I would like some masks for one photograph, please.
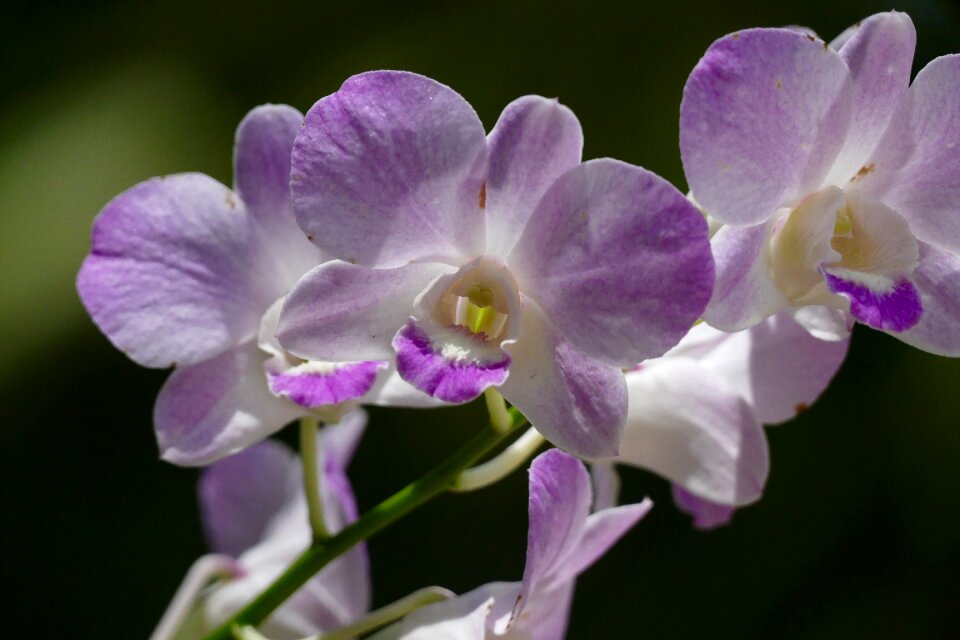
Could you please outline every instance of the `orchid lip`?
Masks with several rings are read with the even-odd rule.
[[[917,244],[906,223],[898,213],[882,204],[864,199],[860,194],[831,187],[811,195],[782,217],[774,231],[769,245],[771,273],[778,287],[795,306],[813,304],[844,308],[850,304],[848,296],[839,294],[831,280],[825,276],[825,271],[854,281],[880,295],[886,295],[900,283],[909,279],[917,264]]]

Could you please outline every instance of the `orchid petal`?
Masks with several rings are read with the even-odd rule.
[[[407,322],[417,296],[435,278],[451,268],[436,264],[415,264],[392,269],[371,269],[336,261],[318,266],[306,274],[288,295],[281,314],[277,337],[283,347],[298,357],[328,362],[345,362],[393,359],[391,341],[397,330]]]
[[[727,505],[714,503],[699,497],[689,492],[677,485],[673,485],[672,492],[675,503],[680,509],[693,517],[693,524],[696,529],[708,530],[728,524],[731,520],[737,508]]]
[[[487,154],[484,128],[471,106],[452,89],[428,78],[407,72],[379,71],[353,76],[335,93],[317,102],[308,113],[293,150],[292,193],[298,222],[313,242],[337,258],[371,267],[398,267],[414,259],[471,257],[481,252],[484,222],[480,204]]]
[[[909,87],[916,36],[914,25],[906,13],[892,11],[873,15],[857,25],[838,50],[850,70],[853,90],[853,105],[850,128],[844,145],[828,179],[831,184],[844,185],[867,165],[871,153],[881,138],[902,97]]]
[[[236,134],[234,152],[234,182],[235,190],[255,218],[263,224],[269,225],[284,221],[296,227],[290,200],[290,157],[296,136],[303,122],[303,115],[292,107],[284,105],[262,105],[251,110],[239,124]]]
[[[211,178],[200,174],[184,174],[148,180],[115,197],[94,221],[92,250],[78,274],[77,287],[88,312],[114,345],[143,366],[162,367],[197,364],[255,335],[261,315],[277,295],[257,278],[256,269],[251,268],[262,256],[255,230],[234,193]]]
[[[724,331],[739,331],[755,324],[786,306],[788,302],[773,280],[770,270],[767,249],[773,222],[744,228],[728,226],[721,227],[711,240],[716,266],[716,283],[712,298],[704,314],[705,322]]]
[[[525,96],[514,101],[505,108],[489,136],[490,155],[488,175],[486,184],[487,254],[504,257],[509,254],[542,196],[554,181],[567,171],[580,163],[583,141],[581,126],[572,111],[558,102],[537,96]]]
[[[918,75],[905,95],[884,136],[866,167],[867,173],[855,182],[863,192],[885,203],[906,219],[918,239],[952,253],[960,253],[960,218],[957,214],[957,204],[960,200],[960,102],[960,55],[949,55],[932,60]]]
[[[594,500],[592,507],[593,512],[616,507],[618,504],[621,484],[619,474],[614,464],[607,462],[595,462],[590,465],[590,471]]]
[[[609,457],[616,454],[626,413],[626,389],[621,369],[590,359],[560,336],[533,301],[525,298],[519,338],[516,343],[505,347],[513,359],[509,377],[501,389],[502,394],[526,416],[534,427],[550,442],[576,455],[587,458]]]
[[[650,469],[692,492],[719,503],[741,505],[760,498],[769,468],[767,444],[763,430],[746,401],[728,389],[719,377],[701,367],[697,362],[684,358],[664,358],[627,374],[630,408],[621,444],[619,462]]]
[[[198,488],[203,527],[211,550],[237,557],[245,550],[254,546],[263,538],[270,522],[276,515],[278,510],[300,490],[299,474],[291,473],[294,455],[286,446],[274,441],[266,440],[211,465],[201,475]]]
[[[432,396],[421,391],[406,381],[398,374],[394,365],[390,363],[386,371],[381,372],[370,391],[361,400],[362,404],[384,406],[425,408],[445,406],[444,402]]]
[[[379,361],[367,361],[351,363],[328,363],[307,361],[278,373],[267,373],[270,390],[276,395],[288,399],[305,408],[313,408],[358,399],[369,391],[373,386],[379,371],[387,367],[387,363]]]
[[[302,489],[302,470],[299,460],[291,454],[287,482],[298,488],[285,503],[278,506],[259,543],[246,550],[238,559],[244,575],[219,585],[208,595],[204,606],[210,626],[218,624],[251,600],[286,570],[291,561],[309,545],[311,540],[306,501]],[[297,638],[336,628],[353,621],[368,609],[370,600],[369,569],[365,546],[359,545],[328,565],[310,580],[265,621],[261,629],[272,638]],[[320,490],[328,524],[334,533],[356,518],[356,504],[344,470],[363,430],[366,418],[362,412],[352,412],[337,425],[328,425],[320,431],[317,445],[320,470]],[[250,481],[271,480],[250,475]]]
[[[482,640],[486,637],[487,619],[495,601],[482,588],[459,597],[427,606],[417,610],[406,616],[404,620],[372,636],[369,640]]]
[[[677,343],[702,312],[712,292],[714,272],[703,216],[683,195],[663,179],[639,167],[608,159],[589,161],[567,172],[546,192],[508,260],[526,294],[535,299],[564,338],[588,356],[616,366],[627,367],[645,359],[658,356]]]
[[[529,471],[529,524],[526,563],[523,576],[521,594],[514,609],[516,615],[524,607],[531,594],[552,584],[554,576],[564,571],[564,563],[569,556],[572,548],[579,544],[584,532],[585,523],[590,511],[592,499],[589,475],[581,462],[575,458],[557,449],[551,449],[537,456],[531,464]]]
[[[280,296],[290,290],[301,275],[327,259],[317,247],[310,243],[296,222],[290,196],[291,154],[295,138],[303,122],[303,116],[294,108],[284,105],[263,105],[254,109],[245,116],[237,128],[234,151],[234,182],[236,191],[243,201],[251,218],[257,223],[257,232],[272,259],[272,270],[277,283],[275,295]],[[261,280],[270,276],[266,273],[260,273]]]
[[[460,327],[444,328],[431,323],[418,323],[410,321],[396,335],[393,344],[396,354],[397,371],[402,378],[418,389],[438,399],[452,403],[462,403],[474,399],[488,387],[501,385],[508,377],[511,357],[497,345],[486,344],[482,337],[477,336]]]
[[[338,363],[323,362],[299,359],[285,351],[275,336],[285,298],[281,298],[274,303],[263,316],[258,338],[258,348],[272,356],[263,363],[271,393],[309,409],[316,409],[326,406],[330,407],[323,411],[325,420],[342,412],[345,408],[330,406],[358,399],[368,393],[377,380],[378,372],[387,368],[390,364],[385,361],[369,361]]]
[[[920,295],[924,312],[916,326],[906,332],[895,334],[902,341],[930,353],[954,357],[960,356],[960,257],[931,245],[921,242],[919,246],[920,257],[918,266],[911,278]]]
[[[592,565],[612,547],[621,537],[647,514],[653,505],[652,500],[646,499],[640,503],[625,505],[607,509],[591,514],[586,521],[582,538],[571,551],[553,578],[557,582],[573,579]]]
[[[849,299],[851,306],[851,313],[856,320],[873,328],[898,333],[905,331],[915,326],[923,314],[923,309],[919,293],[913,283],[907,278],[895,280],[880,277],[866,278],[858,272],[839,269],[824,269],[824,276],[830,291]]]
[[[191,466],[204,465],[238,451],[268,436],[303,414],[305,410],[270,393],[262,366],[265,356],[252,341],[201,363],[187,367],[178,367],[170,376],[158,396],[154,410],[156,434],[162,457],[175,464]]]
[[[712,216],[727,224],[754,225],[768,220],[778,208],[795,204],[796,200],[819,187],[840,151],[848,130],[853,95],[850,73],[840,55],[815,37],[787,29],[752,29],[728,35],[712,44],[688,78],[681,106],[680,135],[682,158],[687,181],[698,202]]]
[[[845,358],[849,340],[828,341],[815,338],[808,330],[787,313],[780,313],[745,331],[729,334],[719,334],[724,338],[710,351],[699,359],[700,364],[724,382],[727,388],[746,400],[761,423],[774,424],[788,420],[809,407],[826,388]]]
[[[829,341],[848,340],[854,323],[851,315],[845,310],[821,306],[804,306],[791,308],[784,311],[789,315],[799,324],[803,327],[814,337],[820,340]]]

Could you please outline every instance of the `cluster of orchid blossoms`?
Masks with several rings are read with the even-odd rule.
[[[750,28],[713,43],[686,81],[680,112],[680,147],[690,195],[643,168],[611,159],[581,160],[582,130],[573,112],[553,99],[527,95],[509,104],[488,134],[470,105],[449,87],[414,73],[379,71],[354,76],[303,115],[289,106],[254,108],[236,130],[233,189],[205,175],[188,173],[148,180],[114,198],[95,220],[91,251],[78,276],[83,304],[110,341],[140,365],[174,369],[155,402],[154,422],[162,457],[177,465],[204,466],[199,491],[205,530],[214,553],[195,563],[153,637],[166,638],[446,638],[562,638],[576,578],[649,511],[650,502],[618,506],[615,463],[650,469],[671,481],[676,502],[703,529],[728,522],[734,510],[760,498],[770,465],[763,425],[786,421],[818,398],[845,358],[851,326],[857,321],[931,353],[960,356],[960,55],[936,58],[910,82],[916,32],[908,15],[894,12],[871,16],[829,43],[801,28]],[[536,456],[529,468],[529,528],[526,565],[520,582],[490,583],[461,596],[431,586],[371,613],[367,538],[440,492],[479,489],[524,465],[547,442],[557,447]],[[345,471],[367,423],[361,404],[426,408],[480,398],[486,398],[491,423],[436,469],[364,514],[360,515]],[[300,456],[268,437],[299,418]]]

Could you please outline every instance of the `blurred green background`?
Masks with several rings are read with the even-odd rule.
[[[6,2],[0,10],[0,77],[0,353],[4,636],[23,638],[145,638],[191,562],[204,551],[193,492],[197,473],[158,462],[150,421],[152,401],[167,373],[141,369],[113,350],[83,313],[72,282],[88,246],[91,219],[112,196],[149,176],[193,170],[230,182],[232,131],[248,109],[263,102],[286,102],[304,111],[355,72],[380,68],[412,69],[448,83],[470,100],[489,128],[506,102],[529,92],[558,97],[578,114],[586,134],[585,157],[611,156],[642,165],[684,187],[677,145],[677,113],[685,77],[713,39],[749,26],[808,25],[829,39],[851,23],[890,6],[875,2],[720,3],[706,0],[665,3],[389,2],[220,3],[207,0],[126,3],[81,0],[70,2]],[[732,526],[709,534],[693,531],[672,506],[666,482],[639,471],[624,472],[624,500],[650,495],[659,503],[650,516],[578,583],[570,638],[960,638],[960,362],[919,353],[886,336],[857,328],[849,360],[821,401],[791,424],[771,430],[772,472],[764,500],[737,515]],[[376,603],[381,605],[424,585],[441,584],[460,592],[486,581],[520,579],[526,534],[526,474],[518,473],[495,487],[472,495],[442,498],[371,542]],[[472,433],[483,416],[478,406],[430,412],[377,411],[351,470],[362,507],[368,507],[429,467]],[[960,50],[960,7],[945,0],[906,0],[896,8],[910,12],[919,32],[916,70],[933,57]]]

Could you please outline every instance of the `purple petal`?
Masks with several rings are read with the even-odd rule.
[[[276,336],[283,347],[299,357],[326,362],[348,362],[392,359],[391,341],[397,330],[407,322],[417,297],[434,279],[451,268],[435,264],[415,264],[393,269],[372,269],[334,261],[319,266],[304,276],[289,294],[283,308]]]
[[[852,315],[857,321],[877,329],[899,333],[907,330],[916,325],[923,313],[923,308],[918,291],[911,281],[905,278],[895,281],[890,287],[879,290],[854,277],[853,273],[835,269],[823,269],[824,277],[830,290],[850,300]]]
[[[815,337],[785,311],[770,318],[748,330],[730,334],[716,333],[723,338],[711,351],[700,358],[700,363],[723,380],[729,389],[745,399],[762,423],[773,424],[788,420],[810,407],[827,386],[843,362],[849,343],[848,339],[827,341]]]
[[[704,314],[704,318],[709,324],[725,331],[736,331],[752,326],[785,306],[789,303],[772,279],[767,248],[770,239],[771,223],[744,228],[728,226],[721,227],[711,240],[716,266],[716,283],[712,298]]]
[[[290,157],[295,139],[303,121],[303,116],[294,108],[284,105],[262,105],[251,110],[239,124],[236,134],[234,153],[234,187],[253,216],[265,223],[272,223],[276,219],[288,220],[295,225],[290,198]]]
[[[299,475],[292,472],[294,455],[284,444],[267,440],[215,463],[203,471],[198,486],[202,522],[209,545],[213,551],[236,557],[259,542],[264,536],[270,522],[287,501],[300,490]]]
[[[689,493],[680,486],[674,485],[672,489],[674,501],[678,508],[693,516],[693,526],[704,531],[728,524],[731,520],[737,508],[731,506],[714,503]]]
[[[537,456],[531,464],[529,472],[529,524],[526,561],[523,577],[521,593],[514,608],[515,616],[519,614],[534,592],[550,587],[554,575],[564,571],[563,564],[572,549],[580,543],[592,500],[589,476],[582,463],[575,458],[557,449],[551,449]]]
[[[606,509],[592,514],[586,520],[583,536],[576,546],[572,548],[559,571],[553,578],[558,582],[573,579],[592,565],[601,557],[630,529],[649,512],[653,505],[652,501],[646,498],[643,502]]]
[[[397,370],[400,376],[418,389],[445,402],[462,403],[474,399],[488,387],[501,385],[507,379],[511,358],[497,346],[484,345],[482,338],[459,328],[441,330],[437,329],[428,333],[423,326],[411,321],[398,331],[393,341],[396,357]]]
[[[558,102],[537,96],[525,96],[514,101],[506,107],[489,136],[490,157],[486,187],[487,255],[507,256],[519,237],[542,196],[554,181],[567,171],[580,163],[583,141],[581,126],[572,111]]]
[[[204,465],[231,454],[267,437],[304,413],[302,409],[271,394],[267,386],[262,364],[265,357],[252,341],[199,364],[177,368],[170,376],[158,396],[154,410],[154,421],[158,443],[163,458],[176,464],[189,466]]]
[[[550,188],[538,206],[508,261],[525,293],[537,301],[562,336],[588,356],[622,367],[659,355],[677,343],[703,311],[713,289],[714,271],[705,222],[700,212],[668,182],[641,168],[608,159],[589,161],[566,173]]]
[[[259,281],[255,266],[263,254],[254,228],[235,194],[212,178],[199,174],[182,174],[143,182],[118,196],[101,211],[94,224],[92,250],[78,274],[77,287],[87,310],[112,343],[142,365],[154,367],[195,364],[213,356],[256,334],[260,316],[278,294],[266,283]]]
[[[731,34],[713,43],[688,78],[681,107],[680,132],[682,158],[687,180],[696,199],[710,215],[727,224],[752,225],[766,221],[777,210],[819,187],[843,145],[849,124],[852,96],[850,73],[840,55],[815,37],[785,29],[752,29]]]
[[[916,77],[867,166],[869,172],[857,181],[860,189],[889,206],[906,219],[917,238],[927,243],[960,254],[960,216],[956,215],[960,194],[960,85],[960,54],[933,59]]]
[[[893,11],[874,15],[861,22],[846,38],[838,52],[849,68],[853,85],[853,105],[850,128],[842,150],[831,172],[832,183],[844,185],[867,164],[871,153],[878,143],[909,85],[916,38],[916,32],[908,14]]]
[[[378,371],[386,367],[386,363],[380,361],[334,364],[309,361],[280,373],[268,373],[270,390],[276,395],[287,398],[301,406],[311,408],[360,398],[371,389],[376,379]]]
[[[303,117],[297,110],[285,105],[264,105],[251,110],[237,128],[234,152],[235,188],[258,225],[258,230],[271,258],[271,271],[258,274],[261,279],[272,277],[277,282],[275,299],[289,291],[301,275],[327,259],[318,248],[309,242],[294,217],[290,193],[290,158],[295,138],[303,122]]]
[[[513,626],[521,633],[526,632],[531,640],[562,640],[566,638],[571,606],[575,587],[575,583],[571,581],[553,587],[548,591],[535,594],[532,601],[527,603],[524,613],[524,617],[515,621]]]
[[[452,89],[428,78],[411,73],[382,71],[365,73],[348,79],[339,91],[317,102],[306,115],[305,125],[298,136],[293,153],[292,191],[298,222],[314,243],[340,259],[368,266],[392,268],[423,257],[469,258],[481,253],[484,223],[480,203],[487,154],[484,128],[472,107]]]
[[[590,472],[594,499],[592,507],[593,512],[616,507],[619,501],[620,487],[620,478],[614,464],[607,462],[597,462],[590,465]]]
[[[916,326],[906,332],[894,335],[906,343],[931,353],[954,357],[960,356],[960,257],[921,242],[919,246],[920,254],[919,265],[912,275],[912,281],[920,293],[924,312]]]
[[[301,637],[331,630],[353,621],[368,610],[370,599],[369,564],[365,545],[359,545],[331,563],[304,585],[267,620],[261,629],[272,637]],[[310,542],[311,534],[308,524],[307,506],[302,487],[302,471],[298,458],[292,458],[289,467],[296,489],[291,499],[278,507],[261,540],[240,556],[239,563],[245,573],[242,577],[219,586],[210,593],[206,600],[207,613],[212,623],[218,623],[247,603],[278,577]],[[355,412],[345,416],[341,423],[321,428],[318,440],[318,462],[320,466],[320,489],[328,525],[335,532],[356,518],[356,503],[343,469],[364,428],[366,414]]]
[[[769,469],[769,459],[766,439],[761,425],[745,400],[729,390],[723,379],[691,359],[669,356],[643,366],[627,374],[630,408],[621,444],[619,462],[649,469],[695,493],[720,503],[742,505],[756,500],[760,497]]]
[[[322,427],[321,436],[318,441],[318,446],[322,449],[324,457],[328,462],[326,469],[326,476],[335,473],[346,476],[345,471],[353,457],[366,427],[368,417],[365,411],[359,409],[348,413],[337,423]],[[346,505],[347,499],[344,493],[338,491],[338,499],[340,504]],[[348,511],[356,511],[354,504]],[[351,520],[358,516],[352,515]],[[352,493],[349,500],[353,500]]]
[[[359,513],[355,497],[346,472],[347,467],[365,431],[368,416],[361,409],[346,414],[338,423],[326,425],[321,428],[317,444],[318,450],[318,461],[321,471],[319,481],[324,511],[324,519],[332,534],[358,519]],[[337,613],[344,622],[352,621],[367,611],[371,601],[371,586],[369,576],[369,560],[366,546],[362,544],[353,549],[338,562],[330,564],[320,575],[320,579],[307,584],[305,591],[313,596],[314,602],[329,599],[336,605],[328,608]],[[303,602],[304,608],[309,611],[307,598]]]
[[[505,398],[515,405],[550,442],[576,455],[587,458],[601,458],[616,455],[627,409],[626,387],[621,369],[589,358],[563,339],[546,319],[534,302],[527,299],[524,303],[520,335],[517,342],[506,347],[513,359],[510,376],[501,390]]]

